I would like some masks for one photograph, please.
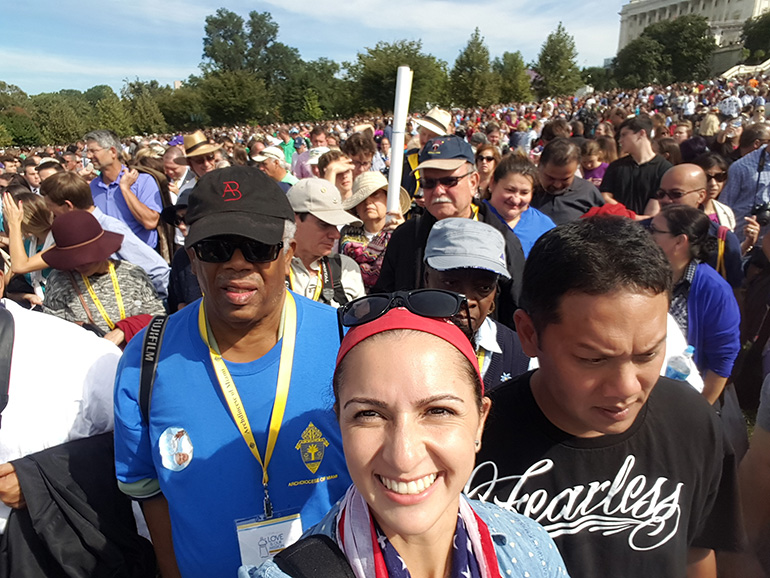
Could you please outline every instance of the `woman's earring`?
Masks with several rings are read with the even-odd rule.
[[[475,444],[476,448],[479,448],[480,446],[480,440],[475,440]]]

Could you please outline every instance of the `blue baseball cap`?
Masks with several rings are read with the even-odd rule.
[[[301,137],[296,137],[294,140],[294,148],[298,148],[302,146],[306,146],[306,141]]]
[[[430,168],[442,170],[453,171],[457,169],[467,162],[472,164],[476,163],[472,147],[463,139],[455,135],[447,135],[434,138],[427,142],[419,154],[419,164],[414,170],[420,170]]]

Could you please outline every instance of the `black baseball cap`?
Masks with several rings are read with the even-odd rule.
[[[201,177],[190,194],[185,220],[190,230],[184,244],[188,248],[206,238],[222,235],[237,235],[268,244],[276,244],[282,241],[285,220],[294,220],[294,213],[286,196],[274,180],[257,168],[244,166],[234,166],[212,171]]]
[[[454,171],[467,162],[475,165],[475,159],[472,147],[463,139],[455,135],[447,135],[434,138],[428,141],[418,155],[419,164],[414,170],[420,170],[428,168],[443,170]]]

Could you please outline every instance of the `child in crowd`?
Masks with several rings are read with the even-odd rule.
[[[609,163],[605,161],[603,152],[599,144],[593,140],[586,140],[581,147],[581,165],[584,179],[589,181],[599,188]]]

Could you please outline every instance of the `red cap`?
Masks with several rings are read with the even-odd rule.
[[[423,317],[412,313],[405,308],[401,307],[392,309],[382,316],[370,322],[351,328],[345,336],[341,344],[335,365],[338,366],[347,353],[358,344],[371,336],[391,330],[406,329],[424,332],[440,338],[452,345],[466,357],[477,373],[480,381],[483,395],[484,391],[484,383],[480,372],[476,355],[472,345],[466,335],[453,323],[447,319]]]

